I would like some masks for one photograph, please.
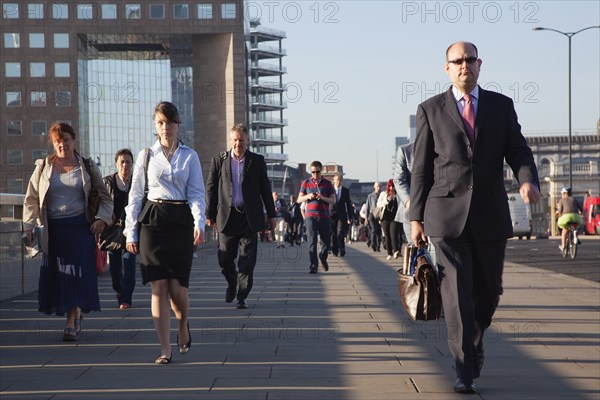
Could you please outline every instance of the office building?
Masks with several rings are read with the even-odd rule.
[[[78,151],[100,163],[104,174],[113,171],[114,153],[118,148],[127,147],[136,153],[155,141],[152,113],[155,105],[162,100],[172,101],[178,106],[182,120],[180,135],[184,142],[198,152],[206,174],[212,153],[228,148],[229,128],[238,122],[248,123],[247,91],[248,69],[246,42],[248,28],[243,15],[244,2],[240,0],[214,1],[134,1],[111,0],[107,1],[66,2],[54,1],[1,2],[2,12],[0,23],[0,76],[2,89],[0,107],[0,193],[24,193],[36,159],[44,157],[52,149],[45,135],[53,122],[62,121],[70,123],[77,132]]]

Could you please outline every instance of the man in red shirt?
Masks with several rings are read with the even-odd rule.
[[[309,273],[314,274],[318,273],[317,248],[317,238],[320,236],[324,246],[318,256],[325,271],[329,269],[327,259],[331,241],[331,229],[330,208],[336,201],[335,190],[331,182],[321,177],[322,164],[318,161],[313,161],[310,165],[311,178],[304,181],[303,180],[297,201],[300,203],[306,202],[305,219],[305,223],[309,248],[310,265],[309,269]]]

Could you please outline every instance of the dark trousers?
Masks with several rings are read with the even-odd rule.
[[[246,215],[232,210],[228,221],[223,231],[219,233],[219,242],[218,259],[221,270],[230,288],[237,288],[237,299],[242,300],[246,299],[252,289],[253,283],[253,274],[257,258],[257,244],[258,240],[257,233],[252,231],[248,225]],[[238,255],[239,248],[239,257],[236,273],[236,267],[235,260]]]
[[[301,241],[301,220],[291,220],[288,224],[288,240],[290,244],[299,244]]]
[[[348,228],[349,226],[347,220],[333,217],[331,221],[332,227],[332,252],[336,255],[343,250],[345,253],[345,239],[348,232]]]
[[[386,248],[387,254],[391,256],[397,251],[401,251],[401,242],[398,241],[399,236],[398,231],[400,226],[402,225],[395,221],[387,221],[383,220],[380,224],[385,237],[386,243]]]
[[[506,240],[488,241],[480,241],[473,238],[469,232],[464,232],[456,239],[432,237],[431,241],[435,248],[437,263],[441,278],[441,291],[448,336],[448,342],[455,361],[457,377],[467,381],[478,378],[483,362],[483,337],[486,329],[491,325],[492,317],[497,307],[502,290],[502,277]]]
[[[118,301],[119,305],[126,303],[132,306],[132,296],[136,281],[136,271],[135,267],[136,255],[126,251],[125,249],[112,252],[108,252],[110,268],[110,272],[113,290],[118,294]]]
[[[318,267],[317,249],[318,245],[318,237],[320,237],[323,245],[320,256],[326,260],[330,248],[331,238],[331,222],[329,219],[325,219],[310,217],[306,217],[305,222],[309,247],[309,251],[310,267]]]
[[[382,237],[380,224],[378,220],[372,216],[369,216],[368,220],[369,226],[370,238],[370,242],[371,248],[375,250],[375,249],[379,250],[381,245]]]

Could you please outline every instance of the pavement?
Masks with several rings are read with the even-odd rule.
[[[453,399],[466,398],[511,400],[516,399],[600,399],[600,283],[509,262],[505,263],[504,294],[492,324],[485,337],[486,361],[481,378],[476,380],[477,395],[453,393],[454,372],[444,322],[412,322],[404,311],[398,296],[396,272],[401,260],[385,260],[386,253],[374,253],[362,242],[348,245],[346,258],[329,257],[330,271],[309,275],[307,245],[277,249],[270,243],[260,243],[253,291],[248,299],[250,308],[242,311],[224,302],[225,282],[218,269],[214,244],[203,245],[193,266],[190,289],[192,347],[188,355],[180,356],[175,347],[175,320],[172,321],[173,362],[167,366],[152,364],[160,351],[150,312],[150,290],[137,281],[132,309],[119,310],[107,273],[98,280],[103,311],[85,315],[81,339],[75,343],[61,342],[64,319],[38,313],[36,293],[0,301],[0,399],[102,399],[335,400]]]

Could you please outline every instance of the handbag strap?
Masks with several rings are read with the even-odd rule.
[[[415,271],[417,265],[417,261],[420,256],[425,256],[425,249],[423,248],[419,248],[415,253],[411,261],[409,273],[411,275],[413,275]]]
[[[148,197],[148,193],[149,189],[148,184],[148,170],[150,154],[150,148],[146,146],[145,150],[144,171],[145,178],[144,189],[144,195],[143,202],[145,203]]]
[[[89,158],[83,158],[82,156],[84,166],[87,172],[90,177],[90,181],[92,186],[93,189],[94,187],[93,182],[93,178],[91,166],[91,159]]]

